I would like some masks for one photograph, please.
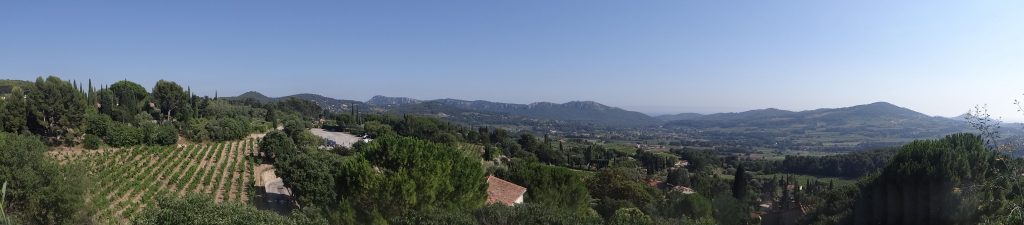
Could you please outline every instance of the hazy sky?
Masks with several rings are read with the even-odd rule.
[[[0,2],[0,79],[32,79],[43,74],[106,83],[126,78],[150,87],[159,79],[171,79],[204,94],[236,95],[252,89],[273,96],[307,92],[338,98],[364,100],[374,95],[405,96],[423,99],[452,98],[516,102],[589,100],[648,113],[739,111],[766,107],[799,110],[887,101],[932,115],[955,116],[978,104],[989,104],[992,113],[1010,120],[1024,121],[1011,102],[1024,94],[1024,1],[788,1],[598,1],[594,0],[434,1],[237,1],[87,1],[59,2],[14,0]]]

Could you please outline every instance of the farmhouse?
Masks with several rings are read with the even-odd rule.
[[[493,204],[498,203],[510,206],[523,203],[524,197],[527,190],[526,188],[493,176],[488,176],[487,179],[488,187],[486,204]]]

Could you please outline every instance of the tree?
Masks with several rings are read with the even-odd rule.
[[[659,197],[659,190],[653,188],[640,181],[641,175],[636,168],[620,167],[609,167],[600,170],[588,180],[588,188],[591,194],[594,198],[599,199],[598,203],[599,213],[606,217],[610,217],[619,208],[624,206],[641,208],[647,206]]]
[[[108,88],[111,92],[114,102],[109,102],[109,106],[105,105],[102,107],[110,107],[111,116],[115,121],[131,123],[135,123],[138,122],[135,116],[141,112],[143,107],[143,101],[148,96],[148,92],[139,84],[126,80],[122,80],[113,84]]]
[[[172,145],[176,143],[178,138],[177,129],[173,125],[167,124],[157,125],[152,126],[152,130],[147,132],[149,135],[148,140],[149,144],[160,145]]]
[[[113,147],[122,147],[135,145],[143,143],[146,139],[145,140],[145,135],[142,130],[130,124],[121,122],[116,122],[112,124],[105,140],[106,143]]]
[[[699,194],[686,194],[676,191],[671,191],[664,200],[664,204],[658,208],[661,216],[665,217],[678,219],[689,218],[711,218],[713,213],[713,209],[711,201]]]
[[[38,78],[35,83],[35,88],[28,96],[29,128],[35,133],[46,137],[53,143],[74,144],[76,138],[78,134],[79,128],[85,116],[85,100],[83,95],[79,92],[68,82],[56,77],[51,76],[46,79]]]
[[[27,124],[26,118],[27,114],[26,109],[27,109],[26,102],[23,92],[20,87],[14,87],[10,95],[4,100],[0,101],[0,131],[16,133],[26,129]]]
[[[337,192],[341,203],[357,211],[364,222],[375,217],[391,218],[412,211],[418,211],[430,208],[449,211],[464,211],[479,208],[484,204],[486,185],[484,174],[479,158],[471,156],[449,145],[439,144],[407,137],[385,136],[359,147],[358,153],[337,167],[339,171],[335,178],[337,185]]]
[[[99,148],[102,143],[102,141],[98,136],[91,134],[86,134],[84,138],[83,144],[85,149],[94,150]]]
[[[641,162],[648,173],[655,173],[657,172],[673,166],[678,159],[677,156],[654,152],[650,151],[641,150],[637,152],[635,158]]]
[[[84,174],[76,174],[83,169],[58,164],[44,154],[48,147],[35,136],[0,133],[0,180],[8,183],[6,196],[10,207],[5,208],[13,220],[26,224],[83,224],[88,223],[84,202],[85,186]]]
[[[734,175],[734,180],[732,185],[732,189],[733,197],[740,200],[744,200],[747,196],[748,180],[747,181],[745,170],[742,164],[739,164]]]
[[[609,225],[653,225],[651,218],[645,214],[640,210],[636,208],[621,208],[623,209],[616,210],[614,214],[608,222]]]
[[[186,95],[181,86],[171,81],[159,80],[153,88],[153,97],[162,114],[163,120],[169,120],[182,113],[181,110],[187,108]],[[180,120],[185,118],[179,118]]]
[[[544,165],[537,163],[516,162],[510,165],[511,170],[508,179],[514,183],[524,186],[529,190],[526,194],[526,201],[554,207],[569,209],[582,210],[589,208],[591,198],[587,189],[583,177],[571,170],[561,167]]]
[[[690,175],[687,169],[683,168],[679,168],[675,169],[672,169],[667,176],[666,183],[677,186],[693,187],[692,186],[690,178]]]
[[[113,93],[110,89],[101,89],[96,92],[96,100],[99,106],[98,111],[104,114],[112,117],[115,113],[115,107],[117,104],[117,99]]]
[[[508,206],[500,204],[492,204],[482,208],[474,213],[478,224],[483,225],[532,225],[536,224],[559,225],[598,225],[603,224],[603,220],[597,215],[591,212],[583,212],[544,205],[527,203],[512,206]]]
[[[86,134],[91,134],[100,137],[107,137],[111,125],[115,122],[107,115],[99,113],[91,109],[90,111],[86,113],[85,118],[84,125],[83,129]]]
[[[283,132],[279,131],[271,131],[265,135],[263,139],[259,143],[259,149],[265,155],[271,158],[286,158],[297,153],[297,149],[292,139]]]
[[[292,189],[298,201],[301,205],[322,207],[333,206],[337,197],[335,190],[334,169],[340,166],[340,158],[335,155],[319,152],[315,152],[307,154],[296,154],[296,156],[282,158],[275,162],[276,171]]]
[[[954,134],[938,140],[915,141],[902,147],[881,172],[864,182],[850,216],[854,224],[976,224],[985,216],[1009,214],[1010,210],[1006,202],[1012,202],[1014,194],[1005,190],[1012,189],[1008,182],[1016,179],[1009,179],[998,176],[1018,176],[1019,171],[1008,166],[1009,157],[985,148],[985,141],[979,136],[971,134]]]

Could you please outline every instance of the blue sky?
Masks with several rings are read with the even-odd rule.
[[[1010,120],[1024,120],[1011,103],[1014,98],[1024,98],[1024,1],[611,1],[574,0],[452,1],[13,1],[0,2],[0,78],[29,79],[44,75],[106,83],[126,78],[150,87],[159,79],[174,80],[204,94],[236,95],[253,89],[271,96],[308,92],[337,98],[365,100],[374,95],[405,96],[424,99],[453,98],[516,102],[590,100],[646,113],[709,112],[738,111],[770,107],[799,110],[887,101],[932,115],[955,116],[978,104],[988,104],[992,113]]]

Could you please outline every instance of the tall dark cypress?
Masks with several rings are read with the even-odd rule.
[[[737,167],[732,188],[734,198],[741,200],[746,198],[747,192],[746,194],[747,185],[747,181],[745,175],[745,170],[742,164],[739,164]]]

